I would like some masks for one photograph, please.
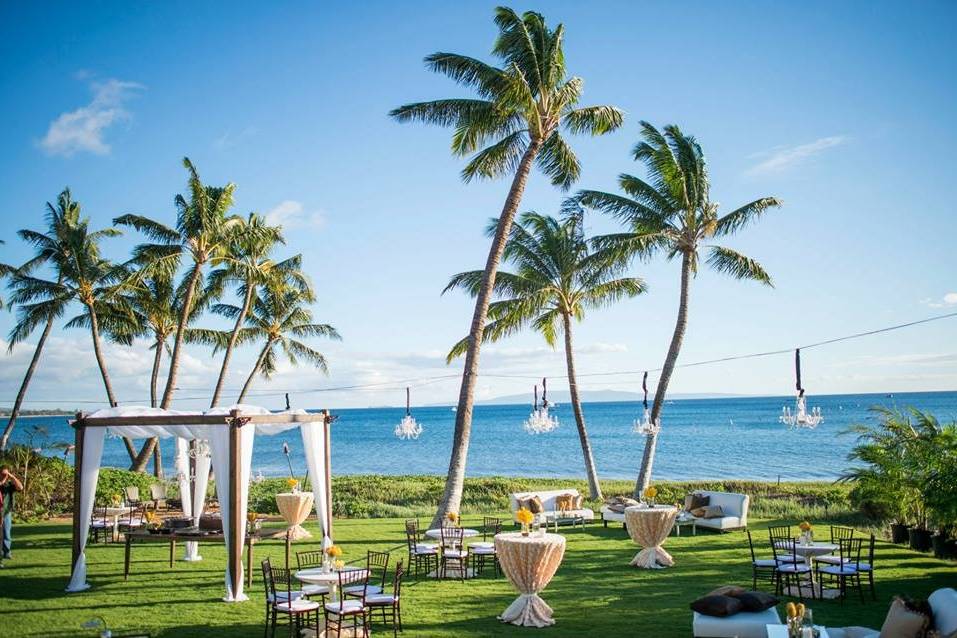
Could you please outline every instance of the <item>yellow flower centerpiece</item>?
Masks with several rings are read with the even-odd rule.
[[[449,523],[451,527],[457,527],[459,522],[459,515],[455,512],[450,511],[446,514],[446,518]]]
[[[337,545],[331,545],[324,550],[323,570],[327,572],[331,571],[333,568],[338,569],[341,569],[335,566],[343,561],[340,560],[343,553],[342,549]]]
[[[811,524],[807,521],[802,521],[799,525],[799,529],[801,530],[801,534],[800,541],[806,545],[810,545],[813,541],[813,528]]]
[[[645,500],[651,508],[655,506],[655,499],[658,493],[657,487],[652,486],[648,486],[643,492],[643,496]]]
[[[299,481],[293,477],[290,477],[286,479],[287,488],[294,493],[298,491]]]
[[[325,554],[333,558],[340,558],[343,554],[342,550],[338,545],[332,545],[325,549]]]
[[[530,510],[522,506],[516,513],[516,519],[522,526],[522,536],[528,536],[529,532],[529,527],[532,523],[534,519],[534,516]]]
[[[113,506],[117,507],[121,506],[122,498],[120,494],[113,494],[111,497],[111,501],[113,505]]]
[[[345,566],[345,562],[344,561],[340,559],[336,559],[334,563],[335,568],[337,571],[341,571],[344,567]]]
[[[786,606],[786,614],[787,618],[786,623],[789,638],[800,638],[804,619],[808,611],[803,603],[797,603],[789,602]]]

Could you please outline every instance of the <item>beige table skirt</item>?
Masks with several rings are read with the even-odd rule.
[[[674,507],[646,507],[634,506],[625,509],[626,526],[629,534],[633,541],[644,549],[637,553],[631,562],[632,566],[650,569],[673,566],[674,562],[670,554],[661,547],[662,543],[668,538],[679,510]]]
[[[546,534],[542,537],[534,533],[523,537],[520,532],[500,533],[494,537],[496,551],[503,571],[510,582],[521,594],[498,618],[503,621],[518,625],[536,627],[545,627],[554,624],[553,611],[538,594],[547,586],[561,563],[565,549],[565,538],[558,534]]]
[[[276,494],[277,506],[284,520],[289,526],[290,539],[297,540],[311,537],[310,533],[300,525],[308,518],[313,506],[314,498],[312,492],[300,492],[296,493],[282,493]]]

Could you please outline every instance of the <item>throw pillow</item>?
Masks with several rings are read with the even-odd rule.
[[[563,494],[555,497],[555,509],[560,512],[564,512],[569,510],[574,509],[574,496],[571,494]]]
[[[544,511],[544,507],[540,497],[536,495],[527,500],[527,507],[532,514],[538,514]]]
[[[894,598],[880,631],[880,638],[920,638],[928,627],[929,619],[925,615],[909,610],[902,598]]]
[[[714,596],[709,595],[698,599],[690,604],[692,610],[708,616],[721,617],[727,617],[742,611],[742,604],[738,599],[727,596],[718,595]]]
[[[719,587],[705,595],[708,596],[714,596],[719,595],[728,596],[736,598],[742,594],[746,593],[747,590],[742,587],[733,585],[727,585],[725,586]]]
[[[686,510],[690,511],[694,509],[705,507],[710,504],[710,496],[702,495],[692,492],[690,504],[686,501]]]
[[[759,612],[774,607],[781,601],[773,595],[764,592],[752,591],[748,591],[735,596],[741,603],[744,611],[753,612]]]
[[[573,496],[573,509],[579,510],[583,508],[583,496],[579,494]]]
[[[695,508],[689,511],[694,516],[698,518],[704,518],[708,508],[706,507]]]
[[[721,506],[707,506],[704,513],[703,518],[708,519],[720,518],[724,516],[723,510]]]

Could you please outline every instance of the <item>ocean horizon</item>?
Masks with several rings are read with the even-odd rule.
[[[825,395],[809,396],[808,407],[820,406],[825,418],[818,428],[790,430],[778,420],[783,405],[793,406],[794,396],[668,399],[663,412],[654,475],[657,480],[835,480],[849,465],[846,456],[855,443],[855,436],[844,432],[851,424],[874,422],[872,407],[916,408],[933,413],[942,423],[957,420],[957,392],[927,392]],[[417,440],[399,440],[392,431],[404,415],[404,407],[329,409],[339,417],[332,431],[332,474],[444,475],[447,471],[455,414],[450,406],[428,406],[411,410],[424,431]],[[577,429],[570,404],[565,401],[552,410],[560,425],[553,433],[530,435],[521,428],[531,405],[475,405],[467,475],[557,478],[584,478],[583,464]],[[583,407],[600,479],[634,479],[637,474],[645,438],[632,432],[632,422],[643,414],[641,401],[583,403]],[[294,471],[305,473],[305,463],[297,430],[274,436],[257,436],[254,443],[252,475],[283,476],[289,473],[281,448],[284,442],[291,446]],[[67,416],[23,416],[12,436],[13,443],[28,443],[28,426],[37,425],[47,428],[47,436],[32,441],[51,455],[63,454],[51,445],[74,440]],[[129,461],[121,441],[111,437],[105,443],[102,466],[126,468]],[[173,475],[172,444],[167,438],[162,449],[166,476]]]

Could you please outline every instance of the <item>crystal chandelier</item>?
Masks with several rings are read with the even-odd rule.
[[[187,453],[189,457],[194,459],[203,457],[210,458],[211,456],[211,449],[207,441],[203,440],[195,440],[193,445],[190,446]]]
[[[660,418],[652,422],[648,405],[648,395],[647,382],[648,372],[646,371],[643,378],[642,386],[644,394],[644,398],[643,403],[644,407],[643,418],[637,419],[633,422],[633,432],[637,434],[646,435],[658,434],[661,428],[660,423]]]
[[[406,414],[399,424],[395,427],[394,432],[395,436],[404,440],[417,439],[423,430],[422,426],[418,424],[411,415],[410,406],[410,388],[407,386],[407,397]]]
[[[534,388],[534,397],[533,410],[528,418],[523,424],[525,431],[530,434],[538,434],[550,432],[557,428],[559,424],[557,417],[549,415],[548,410],[546,379],[543,378],[542,386],[543,384],[542,403],[540,408],[538,404],[538,397],[537,384]]]
[[[795,356],[796,389],[797,394],[794,412],[787,406],[782,407],[782,413],[779,417],[779,421],[792,429],[800,428],[815,429],[824,419],[820,407],[815,407],[809,412],[807,408],[805,392],[801,380],[801,368],[800,349],[796,349]]]

